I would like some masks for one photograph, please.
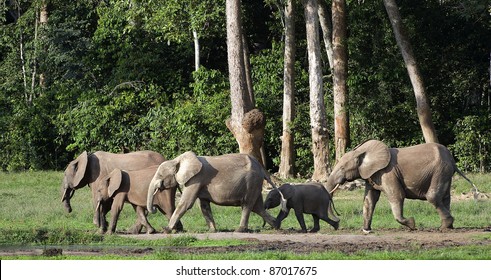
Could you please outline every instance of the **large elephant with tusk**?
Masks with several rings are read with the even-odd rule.
[[[265,211],[263,204],[262,191],[263,181],[267,180],[272,186],[276,187],[260,163],[252,156],[244,154],[229,154],[218,156],[196,156],[192,151],[184,153],[172,160],[165,161],[160,165],[151,182],[148,189],[147,206],[148,211],[155,212],[153,205],[154,194],[161,189],[175,188],[180,184],[183,188],[181,198],[173,214],[165,231],[169,233],[174,229],[177,223],[187,210],[191,208],[195,201],[199,198],[202,213],[211,231],[216,231],[216,227],[211,210],[210,203],[226,206],[242,206],[242,212],[240,225],[236,232],[244,232],[248,230],[248,222],[251,211],[258,214],[272,227],[276,227],[275,218]]]
[[[160,154],[153,151],[141,151],[124,154],[117,154],[101,151],[90,153],[85,151],[74,160],[70,162],[65,170],[61,186],[62,192],[62,202],[64,202],[65,209],[69,212],[73,211],[70,202],[70,201],[76,190],[88,185],[91,189],[92,193],[92,198],[94,210],[96,209],[96,204],[97,200],[96,189],[93,185],[96,181],[110,174],[114,169],[131,170],[137,170],[141,169],[162,163],[166,159]],[[103,213],[102,217],[96,210],[94,213],[93,223],[100,227],[104,233],[107,228],[107,223],[104,217],[111,208],[112,199],[105,201],[101,207]]]
[[[362,178],[368,182],[365,193],[363,212],[364,221],[363,231],[368,234],[371,230],[371,224],[375,206],[382,192],[386,194],[394,217],[399,223],[411,229],[415,229],[415,222],[413,217],[405,218],[403,214],[404,199],[413,199],[426,200],[435,206],[441,220],[441,229],[447,229],[452,228],[454,219],[450,212],[450,190],[453,173],[457,172],[473,185],[474,192],[478,192],[476,186],[458,169],[450,152],[445,146],[434,143],[429,143],[401,148],[390,148],[381,141],[369,140],[342,156],[332,171],[325,185],[327,190],[331,192],[340,184]]]

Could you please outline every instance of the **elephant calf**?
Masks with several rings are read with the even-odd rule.
[[[111,210],[111,218],[108,233],[114,233],[116,228],[117,221],[120,213],[123,208],[125,202],[131,203],[137,213],[137,222],[130,232],[137,234],[141,232],[144,225],[147,233],[154,233],[155,229],[147,221],[146,202],[148,186],[157,170],[158,164],[144,169],[132,171],[124,171],[119,169],[115,169],[108,175],[102,178],[96,182],[97,211],[98,215],[104,215],[102,209],[104,202],[113,199]],[[175,209],[175,198],[176,188],[172,189],[166,189],[156,193],[153,203],[169,220]],[[182,230],[182,224],[177,224],[177,230]]]
[[[288,211],[280,211],[276,220],[276,226],[279,228],[283,219],[287,217],[291,208],[293,208],[297,219],[302,229],[302,232],[307,232],[305,223],[303,213],[311,214],[314,220],[314,226],[311,232],[316,232],[320,230],[319,219],[321,219],[327,222],[337,230],[339,226],[339,218],[334,215],[331,205],[332,203],[331,196],[321,184],[317,183],[306,183],[296,185],[286,184],[282,185],[279,189],[287,201],[286,206]],[[276,189],[269,192],[265,200],[265,209],[274,208],[280,204],[280,195]],[[333,220],[329,218],[328,213],[333,216]]]

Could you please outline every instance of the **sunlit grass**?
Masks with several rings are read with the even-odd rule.
[[[43,171],[41,172],[9,173],[0,173],[0,246],[20,244],[31,246],[62,245],[119,246],[137,246],[157,248],[169,246],[227,246],[243,244],[248,242],[237,240],[199,240],[191,236],[176,237],[172,236],[156,240],[138,240],[116,235],[101,235],[92,222],[93,212],[90,189],[88,187],[77,190],[72,200],[73,213],[66,213],[62,203],[60,188],[63,172]],[[141,258],[150,259],[341,259],[386,259],[390,255],[390,259],[488,259],[489,246],[464,247],[426,251],[416,250],[404,253],[394,252],[360,252],[348,256],[339,252],[326,252],[301,255],[278,251],[264,252],[233,252],[224,254],[184,255],[173,253],[163,249]],[[455,221],[454,226],[458,228],[483,228],[491,225],[491,199],[474,200],[461,198],[461,194],[471,191],[471,186],[459,176],[455,176],[452,190],[453,198],[451,208]],[[321,220],[321,234],[335,234],[351,232],[359,235],[363,222],[362,214],[364,189],[351,191],[338,191],[334,197],[335,207],[339,213],[340,223],[340,231],[336,231],[329,225]],[[440,219],[434,207],[426,201],[406,200],[404,210],[405,217],[415,217],[417,229],[437,229],[440,225]],[[239,226],[241,211],[240,207],[225,207],[211,204],[218,231],[233,231]],[[382,229],[403,229],[394,219],[385,195],[382,194],[374,214],[372,226],[373,230]],[[182,221],[187,234],[208,232],[207,226],[199,208],[199,202],[183,216]],[[117,229],[120,234],[128,231],[135,221],[136,216],[132,207],[127,203],[120,216]],[[469,174],[482,193],[491,193],[491,174]],[[263,228],[263,219],[253,212],[248,223],[251,231],[265,233],[278,233],[268,225]],[[149,215],[149,221],[158,230],[167,225],[167,219],[159,213]],[[290,214],[282,223],[282,228],[298,230],[300,227],[292,210]],[[304,215],[308,229],[313,226],[311,215]],[[93,259],[123,259],[123,256],[102,256]],[[275,218],[279,211],[279,207],[267,211]],[[38,258],[29,255],[29,259]],[[138,258],[131,255],[130,259]]]

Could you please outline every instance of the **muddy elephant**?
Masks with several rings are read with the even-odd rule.
[[[64,172],[64,176],[61,187],[62,191],[62,202],[64,202],[65,209],[70,213],[72,210],[70,200],[76,190],[87,185],[91,188],[93,206],[95,210],[97,201],[96,196],[96,189],[92,186],[95,181],[106,176],[113,170],[117,168],[124,170],[135,170],[159,164],[164,162],[165,158],[157,152],[149,151],[141,151],[124,154],[117,154],[100,151],[95,152],[90,154],[85,151],[74,160],[70,162]],[[104,218],[101,220],[96,210],[94,216],[93,221],[98,227],[102,227],[103,231],[106,229],[107,225]],[[112,200],[109,200],[102,205],[102,208],[106,214],[111,208]]]
[[[119,169],[115,169],[108,175],[96,181],[95,183],[97,203],[96,209],[101,219],[104,214],[101,205],[107,201],[112,199],[111,214],[111,219],[109,225],[108,233],[111,234],[115,232],[118,219],[125,203],[131,204],[137,213],[138,218],[137,223],[130,231],[134,234],[139,234],[144,226],[147,233],[154,233],[155,229],[150,225],[147,219],[146,203],[148,187],[159,165],[155,165],[144,169],[129,171],[124,171]],[[169,219],[172,215],[175,209],[175,200],[176,188],[161,190],[155,194],[153,202],[160,212]],[[183,229],[182,224],[178,223],[177,227],[178,231]]]
[[[415,230],[415,222],[413,217],[407,218],[403,217],[403,205],[405,199],[413,199],[426,200],[435,206],[441,220],[441,229],[452,228],[454,219],[450,212],[450,188],[453,174],[457,172],[475,187],[469,179],[457,168],[454,160],[448,149],[442,145],[433,143],[422,144],[403,148],[389,148],[383,142],[375,140],[369,140],[343,156],[335,166],[327,180],[326,187],[328,191],[332,191],[337,185],[360,178],[366,180],[368,184],[365,190],[363,213],[364,222],[362,230],[366,233],[370,233],[373,213],[381,192],[385,193],[389,201],[394,218],[401,224]]]
[[[302,232],[306,233],[307,229],[305,223],[303,213],[311,214],[314,220],[314,227],[310,232],[316,232],[320,230],[319,219],[327,222],[337,230],[339,226],[339,218],[334,215],[333,210],[333,203],[330,195],[322,184],[313,182],[312,183],[294,184],[283,184],[279,189],[287,201],[286,205],[287,211],[280,211],[276,219],[276,227],[280,228],[282,220],[284,220],[288,215],[291,208],[293,208],[297,219],[301,227]],[[274,189],[267,194],[264,203],[265,209],[277,207],[280,203],[281,198],[278,190]],[[334,219],[329,218],[330,214]]]
[[[211,232],[217,230],[211,211],[210,203],[226,206],[242,206],[242,214],[239,228],[235,231],[242,232],[248,231],[248,222],[251,211],[257,213],[271,226],[276,227],[275,219],[265,211],[263,204],[262,193],[263,180],[267,180],[272,186],[276,187],[265,170],[257,160],[251,156],[244,154],[230,154],[218,156],[197,156],[191,151],[182,154],[174,159],[163,162],[158,169],[148,188],[147,209],[151,212],[155,212],[153,205],[154,193],[160,189],[176,188],[179,183],[183,188],[181,198],[165,231],[169,233],[174,229],[176,224],[188,209],[192,207],[197,198],[199,198],[202,213]]]

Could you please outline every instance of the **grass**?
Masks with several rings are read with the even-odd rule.
[[[47,246],[51,245],[126,246],[157,247],[176,246],[226,246],[243,244],[249,242],[238,240],[198,240],[192,236],[172,237],[149,241],[137,240],[120,236],[101,235],[92,223],[93,214],[90,189],[86,187],[76,191],[72,201],[73,213],[66,213],[61,202],[61,192],[60,187],[63,173],[52,171],[18,173],[0,173],[0,248],[7,246]],[[489,258],[490,247],[476,245],[448,249],[428,250],[421,250],[416,247],[414,251],[404,252],[361,252],[351,255],[347,255],[337,252],[327,252],[302,255],[285,252],[250,252],[198,255],[179,255],[163,250],[157,251],[144,257],[148,259],[336,259],[472,259]],[[471,199],[452,201],[452,213],[455,218],[454,227],[483,228],[491,225],[491,200],[475,201]],[[340,228],[359,234],[362,224],[363,190],[337,192],[334,200],[341,219]],[[438,228],[440,224],[438,215],[432,205],[424,201],[405,200],[405,217],[414,216],[418,228]],[[239,207],[224,207],[212,205],[212,209],[218,229],[222,231],[234,231],[238,226],[241,212]],[[386,197],[382,194],[375,211],[372,229],[398,229],[402,227],[394,220]],[[209,231],[197,205],[196,205],[181,218],[185,228],[189,233]],[[127,231],[135,222],[135,215],[131,205],[126,205],[120,216],[117,231]],[[468,177],[475,182],[481,192],[491,193],[491,174],[470,174]],[[250,230],[264,233],[275,232],[268,226],[262,228],[263,221],[258,215],[252,214],[249,223]],[[455,176],[452,189],[455,194],[470,192],[470,185],[462,178]],[[149,222],[157,229],[167,225],[167,219],[160,214],[149,215]],[[295,215],[292,213],[283,221],[282,228],[299,228]],[[321,233],[336,234],[332,227],[321,221]],[[125,257],[107,255],[93,259],[124,259]],[[311,217],[306,216],[307,227],[314,226]],[[269,210],[273,217],[277,215],[279,208]],[[25,258],[39,258],[30,256]]]

